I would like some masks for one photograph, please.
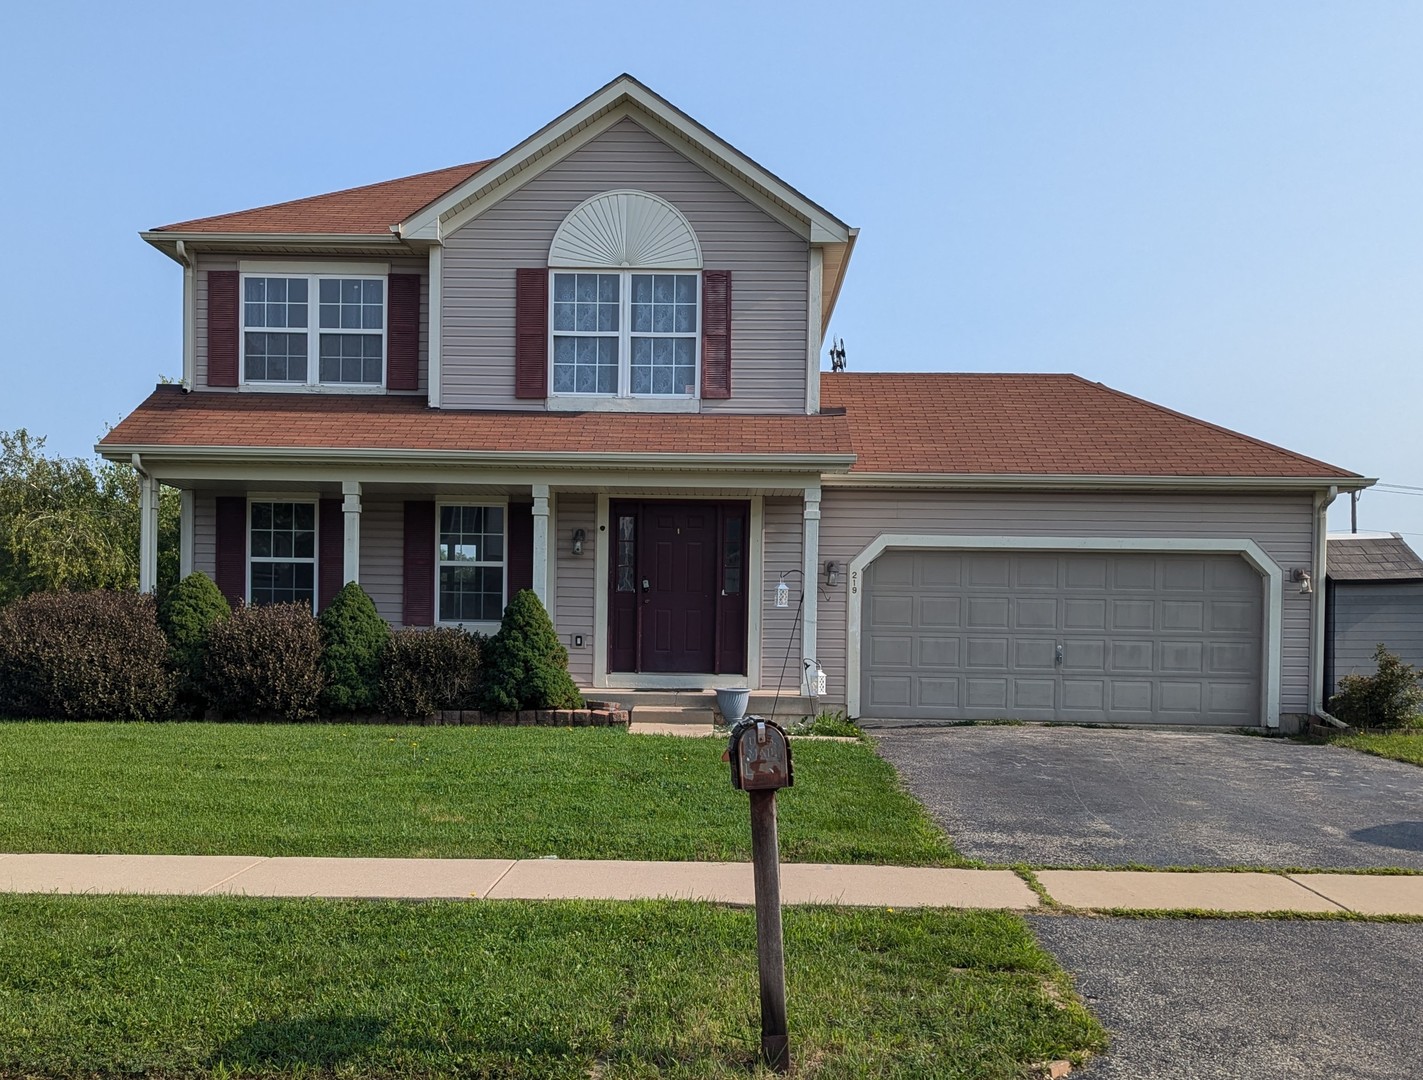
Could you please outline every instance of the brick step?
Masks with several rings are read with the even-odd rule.
[[[696,707],[637,704],[631,709],[630,722],[637,724],[686,725],[711,726],[715,720],[715,710],[710,707]]]

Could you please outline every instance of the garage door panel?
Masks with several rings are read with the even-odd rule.
[[[1056,650],[1057,640],[1053,638],[1017,638],[1014,642],[1014,669],[1021,672],[1039,671],[1056,672]]]
[[[967,615],[964,624],[971,629],[989,628],[996,629],[1006,629],[1009,625],[1010,602],[1006,596],[984,597],[969,596],[967,603]]]
[[[970,668],[983,668],[1002,670],[1008,668],[1009,648],[1009,639],[1005,637],[980,637],[976,636],[967,638],[966,657],[966,666]]]
[[[958,597],[935,597],[929,596],[920,598],[920,619],[919,624],[923,627],[958,627],[962,625],[962,600]]]
[[[966,693],[965,705],[972,709],[1001,710],[1007,708],[1009,679],[1005,678],[968,677],[964,681]]]
[[[1056,598],[1018,597],[1013,603],[1013,626],[1018,629],[1045,629],[1052,630],[1056,628],[1058,619]]]
[[[1067,638],[1062,643],[1062,668],[1064,673],[1083,672],[1105,672],[1108,647],[1106,639],[1075,639]]]
[[[961,663],[961,640],[957,637],[922,637],[918,638],[919,648],[918,664],[921,668],[934,669],[957,669]]]
[[[1001,716],[1098,722],[1259,724],[1263,607],[1261,577],[1239,556],[921,551],[888,553],[867,569],[862,644],[862,713],[890,718],[992,719]]]
[[[895,636],[877,635],[872,639],[868,660],[876,667],[888,667],[893,666],[909,668],[914,666],[914,637],[910,635]]]

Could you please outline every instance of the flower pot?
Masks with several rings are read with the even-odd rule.
[[[719,710],[723,723],[729,726],[737,723],[745,716],[749,706],[750,688],[720,688],[715,691]]]

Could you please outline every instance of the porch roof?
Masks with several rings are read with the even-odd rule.
[[[108,457],[123,459],[133,452],[212,457],[225,451],[248,458],[267,450],[276,458],[302,452],[416,455],[423,457],[485,455],[510,461],[544,456],[580,459],[591,467],[610,460],[637,459],[642,468],[672,467],[705,461],[734,469],[739,462],[847,471],[854,457],[844,415],[726,415],[590,412],[586,413],[431,410],[419,396],[184,392],[178,385],[162,385],[102,439],[97,448]]]

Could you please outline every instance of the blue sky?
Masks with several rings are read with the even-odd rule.
[[[1413,3],[1108,3],[766,4],[379,4],[358,2],[250,5],[52,3],[9,7],[2,19],[8,51],[0,72],[1,195],[16,251],[1,270],[0,314],[7,329],[0,428],[29,427],[59,452],[79,454],[180,363],[180,270],[136,237],[141,228],[380,180],[498,154],[625,69],[863,232],[832,331],[846,339],[852,370],[1070,371],[1396,484],[1423,486],[1423,62],[1423,5]],[[1423,549],[1423,497],[1372,491],[1360,500],[1360,527],[1403,531]]]

